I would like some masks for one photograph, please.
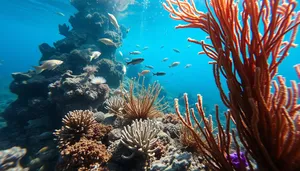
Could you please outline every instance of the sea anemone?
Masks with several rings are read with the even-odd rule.
[[[91,81],[91,83],[97,85],[101,84],[105,84],[106,83],[106,79],[102,77],[94,77]]]

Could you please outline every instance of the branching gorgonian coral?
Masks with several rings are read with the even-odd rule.
[[[300,170],[300,119],[299,115],[300,107],[298,98],[299,92],[295,81],[292,82],[292,88],[287,88],[283,76],[278,77],[278,84],[272,81],[277,73],[279,66],[285,58],[289,56],[289,51],[292,47],[296,47],[295,41],[300,21],[300,13],[297,9],[297,0],[244,0],[239,3],[235,0],[206,0],[206,12],[197,10],[194,0],[167,0],[163,4],[164,8],[171,13],[170,17],[176,20],[183,20],[189,24],[183,25],[179,25],[175,28],[198,28],[208,34],[211,43],[188,38],[189,41],[200,45],[204,50],[198,54],[204,54],[212,59],[213,72],[216,85],[220,93],[222,101],[229,111],[232,121],[236,125],[237,133],[241,142],[249,155],[256,161],[258,170]],[[224,163],[224,156],[219,158],[215,158],[216,162],[220,162]],[[226,84],[222,84],[221,79],[226,79]],[[221,167],[220,170],[228,170],[228,167]],[[274,93],[273,95],[271,89],[273,83]],[[243,11],[238,11],[241,6]],[[214,158],[216,154],[214,151]]]
[[[128,159],[132,158],[137,152],[144,154],[148,156],[153,156],[156,149],[154,146],[156,141],[157,141],[156,136],[159,132],[160,131],[158,127],[155,122],[155,121],[148,119],[143,121],[141,120],[135,119],[130,127],[129,125],[126,125],[122,131],[121,142],[127,147],[132,150],[133,150],[133,153],[129,156],[121,156]]]

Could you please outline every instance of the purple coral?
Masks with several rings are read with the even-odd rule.
[[[233,153],[231,153],[228,158],[230,159],[233,166],[236,170],[239,170],[244,168],[248,166],[249,165],[246,159],[246,157],[244,153],[242,152],[240,152],[240,158],[239,158],[237,153],[235,152]]]

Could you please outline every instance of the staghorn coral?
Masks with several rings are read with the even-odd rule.
[[[112,96],[104,102],[106,106],[105,105],[105,109],[106,109],[110,112],[116,114],[121,114],[123,110],[125,102],[123,98],[121,96],[115,95],[116,96]]]
[[[221,98],[225,106],[229,108],[227,114],[236,126],[238,135],[247,152],[257,163],[258,170],[300,170],[300,141],[299,112],[300,108],[297,100],[298,96],[297,82],[292,81],[292,88],[287,88],[283,77],[279,75],[278,79],[279,85],[273,82],[274,94],[271,93],[272,84],[272,80],[277,73],[279,66],[288,55],[291,48],[296,46],[295,40],[300,20],[300,13],[296,11],[297,2],[295,0],[287,1],[276,0],[272,1],[265,0],[261,1],[253,0],[243,0],[242,5],[243,9],[240,14],[238,7],[239,6],[237,2],[233,0],[211,0],[209,4],[206,0],[207,13],[197,10],[194,1],[167,0],[164,4],[165,9],[170,12],[173,19],[186,21],[190,24],[177,26],[176,28],[199,28],[210,35],[211,44],[189,38],[188,41],[201,45],[204,51],[198,54],[205,54],[212,59],[213,71],[216,84],[220,92]],[[222,127],[218,123],[218,129],[221,136],[218,152],[208,153],[207,157],[215,170],[234,170],[235,168],[230,165],[224,156],[224,149],[228,157],[227,145],[230,141],[223,137],[229,134],[229,121],[227,121],[226,129],[226,134],[222,131]],[[228,91],[221,83],[222,78],[226,78]],[[189,121],[181,119],[185,124],[191,126]],[[217,147],[215,141],[211,140],[208,142]],[[253,166],[249,164],[250,169],[253,170]],[[198,110],[201,116],[204,113]],[[178,9],[173,7],[178,5]],[[285,36],[290,36],[286,40]],[[215,165],[211,160],[214,159]],[[238,150],[236,154],[240,154]]]
[[[136,120],[138,119],[134,120],[131,126],[128,125],[124,127],[123,131],[122,129],[121,143],[133,151],[133,152],[130,156],[126,156],[122,155],[123,158],[129,159],[133,157],[136,153],[141,153],[148,156],[152,156],[155,155],[156,148],[154,148],[155,142],[157,141],[156,136],[159,132],[160,131],[155,122],[155,121],[148,119],[143,121],[141,120]]]
[[[129,91],[125,96],[124,116],[126,118],[133,119],[137,119],[141,118],[143,119],[161,117],[162,115],[161,109],[162,110],[163,110],[168,106],[165,104],[160,104],[160,103],[163,99],[164,98],[157,99],[161,90],[161,86],[156,82],[152,85],[149,85],[147,89],[144,84],[140,85],[134,85],[137,84],[133,81],[131,81],[129,89]]]
[[[57,140],[58,140],[58,147],[61,151],[71,145],[75,144],[77,142],[83,137],[94,136],[94,134],[92,130],[94,125],[97,123],[94,118],[93,113],[93,112],[86,110],[85,111],[81,110],[76,110],[69,112],[62,121],[64,125],[60,128],[62,129],[55,130],[54,135],[55,135]]]
[[[74,169],[83,170],[90,170],[94,168],[94,169],[98,167],[99,170],[103,169],[104,170],[105,165],[111,157],[111,155],[106,149],[105,145],[97,143],[96,141],[90,140],[83,138],[78,142],[77,142],[73,145],[67,146],[67,148],[61,151],[62,160],[64,161],[63,163],[59,165],[58,170],[70,170]]]

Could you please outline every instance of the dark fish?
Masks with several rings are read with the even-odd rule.
[[[146,65],[145,67],[150,69],[154,69],[154,67],[150,65]]]
[[[153,73],[153,75],[159,76],[163,76],[167,74],[164,72],[155,72],[157,73]]]
[[[160,48],[162,48],[160,49],[164,48],[163,44]]]
[[[179,53],[181,52],[177,49],[173,49],[173,51],[177,52],[175,53]]]
[[[134,58],[136,59],[132,59],[130,62],[126,62],[127,65],[131,65],[130,64],[134,65],[142,63],[144,60],[144,58]]]

